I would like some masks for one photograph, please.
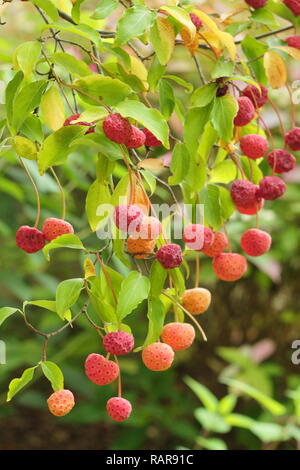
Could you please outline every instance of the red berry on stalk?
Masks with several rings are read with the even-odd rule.
[[[161,247],[156,253],[156,257],[160,264],[166,269],[172,269],[177,267],[181,265],[182,261],[182,251],[180,246],[176,244],[166,244]]]
[[[127,400],[121,397],[113,397],[108,400],[106,405],[106,409],[111,419],[115,421],[122,421],[127,420],[130,416],[132,411],[132,407],[131,403]]]
[[[130,123],[128,119],[124,118],[118,113],[112,113],[105,117],[103,121],[103,131],[107,138],[119,144],[124,144],[128,139],[131,133],[131,127]]]
[[[204,254],[209,257],[214,257],[223,252],[228,246],[228,239],[226,235],[224,233],[220,232],[216,232],[215,234],[214,232],[214,239],[211,245],[204,249],[203,250]]]
[[[86,134],[94,133],[95,131],[95,127],[91,126],[91,123],[86,121],[76,122],[73,123],[73,121],[77,121],[80,117],[80,114],[75,114],[70,116],[64,121],[63,127],[64,126],[77,125],[88,126],[89,128],[86,132],[85,134],[88,135]]]
[[[115,355],[124,355],[129,353],[134,347],[134,338],[132,334],[122,331],[117,331],[115,332],[111,332],[106,334],[103,339],[103,346],[108,353]]]
[[[118,364],[110,360],[107,360],[103,355],[92,353],[86,358],[85,363],[85,372],[88,378],[94,383],[98,385],[105,385],[110,383],[114,381],[119,375],[120,370]]]
[[[249,208],[245,208],[238,206],[236,206],[236,209],[242,214],[249,215],[253,215],[258,214],[256,213],[260,211],[264,204],[264,200],[262,199],[257,203],[255,205]]]
[[[213,269],[216,276],[220,279],[224,281],[235,281],[239,279],[244,275],[247,270],[247,261],[245,257],[239,254],[235,253],[222,253],[213,259]]]
[[[244,251],[250,256],[257,257],[255,256],[260,256],[268,252],[271,246],[272,240],[271,236],[266,232],[259,229],[250,229],[244,232],[241,238],[241,246]]]
[[[144,216],[142,211],[139,206],[131,204],[129,205],[120,205],[115,207],[113,216],[116,226],[121,230],[125,232],[133,232],[137,230],[141,224]]]
[[[73,234],[74,232],[72,225],[64,220],[56,218],[48,218],[44,223],[42,230],[43,233],[47,241],[51,241],[59,236],[66,234]]]
[[[259,186],[258,195],[263,198],[267,200],[274,200],[282,196],[286,190],[286,185],[283,181],[283,180],[278,177],[274,176],[266,176],[260,181]]]
[[[155,137],[153,133],[148,130],[147,128],[143,128],[142,131],[145,135],[145,141],[144,145],[150,147],[157,147],[162,145],[162,142]]]
[[[245,0],[248,5],[255,9],[258,9],[263,7],[267,4],[268,0]]]
[[[246,96],[242,96],[238,98],[238,112],[234,119],[234,125],[237,126],[241,127],[246,125],[252,121],[255,115],[255,109],[253,105],[251,100],[247,97]]]
[[[161,334],[163,342],[167,344],[175,351],[179,351],[184,350],[190,347],[194,341],[195,335],[195,330],[193,326],[188,323],[172,322],[174,323],[169,323],[164,326]]]
[[[285,141],[288,146],[294,151],[296,151],[300,150],[300,129],[299,127],[295,127],[285,134]]]
[[[231,187],[231,196],[233,201],[236,206],[241,207],[247,209],[253,207],[260,202],[260,198],[257,194],[258,186],[247,180],[235,180]]]
[[[293,35],[295,36],[291,36],[287,38],[286,39],[286,43],[287,43],[289,47],[293,47],[300,50],[300,36],[298,35]]]
[[[214,235],[213,231],[209,228],[201,224],[191,224],[186,226],[184,230],[183,236],[183,240],[190,249],[197,251],[201,251],[206,249],[212,244],[214,239]]]
[[[269,153],[267,159],[270,166],[275,172],[280,174],[288,172],[292,170],[295,166],[296,160],[294,156],[290,153],[285,150],[281,149],[279,149]]]
[[[174,357],[174,352],[172,348],[167,344],[159,342],[155,342],[145,347],[142,352],[142,359],[145,366],[149,369],[155,371],[163,371],[168,369],[172,364]]]
[[[265,104],[268,99],[268,93],[267,88],[260,84],[259,83],[260,90],[254,85],[248,85],[242,92],[242,96],[245,96],[249,98],[252,102],[255,108],[260,108]]]
[[[253,159],[262,158],[266,153],[268,149],[268,143],[267,139],[262,136],[255,134],[244,135],[240,140],[240,147],[242,152],[249,158]]]
[[[299,16],[300,14],[300,0],[284,0],[283,3],[293,12],[295,16]]]
[[[72,392],[66,389],[62,389],[55,392],[48,398],[47,402],[49,410],[53,415],[61,417],[67,415],[71,411],[75,404],[74,396]]]
[[[16,233],[16,242],[17,246],[26,252],[31,254],[40,251],[45,245],[45,237],[43,233],[36,228],[27,226],[21,226]]]
[[[202,25],[202,21],[201,20],[196,14],[192,13],[189,14],[189,15],[192,22],[198,31],[200,29]]]
[[[131,131],[124,142],[127,148],[138,148],[144,145],[145,143],[146,137],[143,131],[139,129],[135,126],[131,126]]]

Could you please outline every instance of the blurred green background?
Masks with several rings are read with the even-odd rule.
[[[212,274],[211,263],[203,258],[201,262],[201,284],[212,291],[212,306],[201,319],[209,342],[196,341],[190,350],[177,354],[174,368],[164,373],[152,373],[144,367],[139,357],[133,354],[120,360],[123,376],[124,396],[134,403],[134,411],[129,422],[115,424],[106,417],[105,401],[116,392],[116,384],[100,388],[93,384],[85,377],[83,365],[86,356],[92,352],[101,352],[100,339],[84,318],[49,342],[48,358],[59,364],[64,373],[66,386],[75,393],[77,405],[68,416],[58,419],[49,414],[45,402],[52,391],[46,379],[38,376],[34,383],[15,397],[9,404],[5,403],[9,381],[40,360],[42,341],[26,328],[21,317],[13,316],[1,327],[0,336],[7,346],[7,363],[0,366],[0,449],[210,449],[300,449],[300,366],[292,363],[292,342],[300,337],[300,306],[299,287],[300,265],[299,227],[300,215],[300,166],[288,176],[289,188],[283,199],[267,204],[261,212],[261,227],[273,235],[273,247],[270,254],[249,263],[250,268],[246,277],[234,284],[218,283]],[[0,270],[0,306],[20,306],[24,300],[53,299],[57,285],[61,280],[82,275],[83,257],[70,250],[60,250],[54,253],[50,265],[41,253],[30,256],[15,248],[15,232],[20,225],[33,223],[35,218],[35,195],[13,152],[2,149],[0,161],[0,241],[1,247]],[[58,171],[66,190],[68,202],[68,218],[86,245],[99,247],[100,243],[87,227],[84,209],[86,191],[94,178],[96,155],[85,147],[70,157],[67,164]],[[0,121],[3,115],[3,85],[12,75],[10,60],[16,45],[38,37],[41,21],[31,5],[15,1],[0,8],[0,17],[8,23],[0,27]],[[27,165],[37,182],[41,194],[42,220],[50,216],[60,217],[60,198],[58,189],[50,174],[39,177],[34,162],[28,161]],[[178,51],[172,63],[172,73],[198,83],[193,64],[184,52]],[[240,233],[256,224],[254,218],[236,215],[227,226],[234,247],[238,247]],[[49,331],[60,326],[58,317],[33,308],[30,312],[31,321],[41,330]],[[141,343],[146,333],[145,308],[143,304],[130,319]],[[285,123],[289,122],[288,93],[272,92]],[[269,121],[278,146],[282,140],[271,111],[266,108],[265,118]],[[169,194],[163,185],[156,192],[157,197],[168,200]],[[122,167],[116,167],[115,178],[122,174]],[[291,69],[291,76],[297,78],[297,70]],[[193,268],[188,285],[193,286]],[[168,172],[164,170],[159,176],[164,179]],[[173,126],[176,133],[178,123],[174,119]],[[119,269],[114,258],[111,265]]]

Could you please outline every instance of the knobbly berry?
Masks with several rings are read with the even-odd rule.
[[[189,14],[189,15],[192,22],[198,31],[200,29],[202,25],[202,21],[201,20],[196,14],[192,13]]]
[[[86,132],[85,134],[95,133],[95,127],[91,126],[91,123],[86,121],[74,122],[72,121],[76,121],[80,118],[80,114],[75,114],[70,116],[64,121],[63,127],[64,126],[77,125],[88,126],[89,128]]]
[[[267,4],[268,0],[245,0],[248,5],[255,9],[258,9],[263,7]]]
[[[293,12],[295,16],[299,16],[300,14],[300,0],[284,0],[284,2],[283,3]]]
[[[130,236],[129,236],[126,242],[126,246],[128,253],[134,255],[134,258],[142,259],[147,258],[148,255],[149,257],[149,253],[153,253],[156,244],[155,240],[151,239],[140,238],[135,236],[139,232],[135,232]]]
[[[168,244],[164,245],[157,251],[156,256],[157,259],[160,263],[165,269],[172,269],[177,267],[181,265],[182,261],[182,251],[180,246],[176,244]]]
[[[268,93],[267,88],[260,84],[259,83],[260,90],[254,85],[248,85],[242,92],[242,96],[245,96],[249,98],[252,102],[255,108],[260,108],[265,104],[268,99]]]
[[[254,256],[254,257],[263,255],[264,253],[268,252],[271,246],[272,240],[271,236],[266,232],[262,230],[258,229],[250,229],[243,233],[241,240],[241,246],[244,251],[250,256]]]
[[[143,131],[139,129],[135,126],[131,126],[131,131],[124,142],[127,148],[138,148],[144,145],[145,143],[146,137]]]
[[[210,291],[204,288],[195,288],[191,289],[188,289],[183,293],[182,298],[182,304],[184,308],[194,315],[198,315],[203,313],[209,308],[211,301],[211,295]]]
[[[62,389],[53,393],[48,399],[47,402],[49,410],[53,415],[58,416],[64,416],[71,411],[75,404],[74,396],[72,392],[66,389]]]
[[[174,357],[174,352],[172,348],[168,344],[159,342],[155,342],[145,347],[142,352],[142,359],[145,366],[149,369],[155,371],[163,371],[169,369],[173,361]]]
[[[118,113],[112,113],[105,118],[103,122],[103,129],[105,136],[114,142],[120,144],[125,143],[129,137],[131,133],[131,126],[128,120],[124,118]]]
[[[263,198],[267,200],[274,200],[280,197],[285,193],[286,189],[286,184],[279,177],[273,176],[266,176],[260,181],[259,186],[258,195]]]
[[[295,127],[285,134],[285,141],[288,146],[294,151],[300,150],[300,129],[299,127]]]
[[[205,255],[210,257],[214,257],[223,252],[227,248],[228,244],[228,239],[226,235],[224,233],[220,232],[216,232],[215,234],[214,232],[214,239],[211,245],[209,246],[205,249],[203,249],[203,251]]]
[[[64,234],[73,234],[74,232],[72,225],[64,220],[55,218],[48,218],[44,223],[43,228],[42,226],[42,231],[47,241],[50,241]]]
[[[132,334],[122,331],[118,331],[112,332],[106,334],[103,339],[103,346],[107,352],[113,355],[124,355],[129,353],[133,349],[134,345],[134,338]]]
[[[234,119],[234,123],[236,127],[237,126],[241,127],[246,125],[252,121],[255,115],[255,109],[252,102],[249,98],[245,96],[242,96],[238,98],[238,112]]]
[[[237,206],[236,205],[236,209],[242,214],[249,215],[255,215],[262,208],[264,204],[264,200],[262,198],[260,201],[253,206],[249,208],[245,208]]]
[[[291,36],[287,38],[286,39],[286,43],[287,43],[289,47],[293,47],[300,50],[300,36],[298,35],[293,35],[295,36]]]
[[[260,202],[260,198],[257,194],[258,186],[247,180],[235,180],[231,187],[231,196],[233,201],[235,205],[244,208],[248,208],[255,207],[256,204]]]
[[[94,383],[98,385],[105,385],[110,383],[114,381],[119,375],[120,370],[118,364],[110,360],[107,360],[103,355],[92,353],[86,358],[85,365],[85,372],[88,378]]]
[[[235,253],[222,253],[213,259],[213,269],[216,276],[220,279],[224,281],[235,281],[239,279],[244,275],[247,270],[247,261],[245,257],[239,254]]]
[[[116,226],[121,230],[125,232],[133,232],[137,230],[141,223],[144,216],[142,211],[139,206],[130,204],[131,205],[120,205],[115,207],[113,216]]]
[[[132,410],[132,406],[130,402],[128,400],[121,397],[113,397],[108,400],[106,405],[106,409],[110,417],[115,421],[123,421],[129,418],[131,414]]]
[[[240,147],[242,152],[249,158],[253,159],[262,158],[266,153],[268,149],[268,142],[266,138],[262,136],[255,134],[250,134],[242,137],[240,141]]]
[[[216,97],[221,97],[227,94],[228,90],[228,85],[226,84],[224,85],[220,85],[217,89],[216,93]]]
[[[141,223],[137,229],[135,236],[139,237],[140,238],[150,239],[154,239],[158,237],[162,231],[162,226],[160,222],[156,217],[148,216],[144,216],[141,222]]]
[[[287,151],[282,149],[278,149],[268,154],[268,155],[267,159],[270,166],[275,172],[280,174],[291,171],[295,166],[296,160],[294,156],[290,153]]]
[[[184,350],[190,347],[194,341],[195,335],[195,330],[193,326],[188,323],[172,322],[174,323],[169,323],[164,326],[162,332],[161,336],[163,341],[167,344],[175,351],[179,351]]]
[[[212,244],[214,239],[214,235],[213,231],[209,228],[201,224],[190,224],[185,227],[183,235],[183,240],[189,248],[196,251],[200,251],[204,250]]]
[[[157,147],[162,145],[162,142],[155,137],[155,135],[146,128],[143,128],[142,131],[143,132],[145,136],[145,140],[144,145],[150,147]]]
[[[45,237],[43,233],[36,228],[27,226],[21,226],[16,233],[16,242],[17,246],[23,250],[28,253],[35,253],[39,251],[44,247],[45,243]]]

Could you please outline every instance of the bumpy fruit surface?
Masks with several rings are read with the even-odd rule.
[[[258,229],[250,229],[243,233],[241,240],[241,246],[244,251],[250,256],[254,256],[254,257],[263,255],[264,253],[268,252],[271,246],[272,240],[271,236],[266,232],[262,230]]]
[[[118,331],[114,332],[108,333],[103,337],[103,346],[107,352],[113,355],[124,355],[130,352],[134,347],[134,338],[132,334],[122,331]]]
[[[295,36],[291,36],[287,38],[286,39],[286,43],[287,43],[289,47],[293,47],[300,50],[300,36],[298,35],[293,35]]]
[[[245,208],[238,206],[236,206],[236,209],[242,214],[249,215],[253,215],[258,214],[256,213],[260,211],[264,204],[264,200],[262,199],[257,203],[255,205],[249,208]]]
[[[113,397],[108,400],[106,406],[107,411],[110,417],[115,421],[123,421],[129,418],[131,414],[132,410],[132,406],[130,402],[127,400],[121,397]]]
[[[182,298],[182,304],[184,308],[194,315],[198,315],[203,313],[209,308],[211,301],[211,295],[210,291],[204,288],[195,288],[191,289],[188,289],[183,293]]]
[[[143,132],[145,136],[145,140],[144,145],[146,146],[153,147],[157,147],[162,145],[162,142],[155,137],[153,133],[148,130],[147,128],[143,128],[142,131]]]
[[[248,85],[242,92],[242,95],[248,97],[252,102],[255,108],[260,108],[265,104],[268,99],[268,93],[267,88],[260,84],[259,83],[260,89],[260,91],[256,86],[252,85]]]
[[[293,12],[295,16],[299,16],[300,14],[300,0],[284,0],[284,2],[283,3]]]
[[[223,233],[221,232],[218,232],[214,233],[214,239],[211,245],[207,247],[207,248],[203,250],[204,254],[209,257],[214,257],[223,252],[228,246],[228,240],[227,236]]]
[[[248,5],[255,9],[258,9],[263,7],[267,4],[268,0],[245,0]]]
[[[76,121],[80,118],[80,114],[75,114],[70,116],[64,121],[64,122],[63,126],[76,125],[88,126],[89,128],[86,132],[85,134],[95,133],[95,127],[91,126],[91,123],[86,121],[74,122],[72,121]]]
[[[202,21],[201,20],[196,14],[192,13],[189,14],[191,20],[198,31],[200,29],[202,25]]]
[[[213,264],[213,269],[216,276],[220,279],[224,281],[235,281],[241,278],[245,273],[247,269],[247,261],[245,257],[239,254],[235,253],[222,253],[215,258],[214,257]]]
[[[237,126],[241,127],[246,125],[252,121],[254,117],[255,113],[255,109],[252,102],[249,98],[245,96],[242,96],[238,98],[238,112],[234,119],[234,125]]]
[[[266,176],[260,181],[259,186],[258,195],[263,198],[267,200],[274,200],[280,197],[285,193],[286,189],[286,184],[279,177],[273,176]]]
[[[142,359],[146,367],[151,370],[156,371],[163,371],[169,369],[173,361],[174,357],[174,352],[172,348],[168,344],[156,342],[145,347],[142,352]]]
[[[285,141],[288,146],[293,150],[296,151],[300,150],[300,129],[299,127],[295,127],[285,134]]]
[[[135,126],[131,126],[131,130],[130,133],[127,137],[125,142],[124,142],[127,148],[138,148],[144,145],[145,143],[146,137],[143,131],[139,129]]]
[[[262,136],[255,134],[250,134],[242,137],[240,141],[240,147],[243,153],[249,158],[253,159],[262,158],[266,153],[268,149],[268,143],[267,139]]]
[[[43,233],[39,230],[33,227],[25,226],[21,226],[16,233],[16,242],[17,246],[23,250],[28,253],[35,253],[39,251],[44,247],[45,243],[45,238]]]
[[[190,224],[185,227],[183,235],[183,240],[190,249],[197,251],[201,251],[207,248],[213,243],[214,239],[214,235],[213,231],[209,228],[201,224]]]
[[[98,385],[105,385],[110,383],[114,381],[119,375],[119,367],[114,361],[108,360],[102,355],[96,353],[92,353],[86,358],[85,365],[85,372],[88,378],[94,383]]]
[[[290,153],[285,150],[281,149],[279,149],[269,153],[267,159],[270,166],[275,172],[280,174],[291,171],[295,166],[296,160],[294,156]]]
[[[115,207],[113,216],[116,226],[121,230],[125,232],[129,232],[130,233],[136,231],[140,225],[144,216],[142,210],[136,205],[120,205]]]
[[[73,234],[74,232],[72,225],[64,220],[56,218],[47,218],[43,226],[42,231],[47,241],[51,241],[59,236],[66,234]]]
[[[131,132],[131,126],[128,120],[124,118],[118,113],[114,113],[108,115],[103,122],[103,129],[105,136],[114,142],[120,144],[125,143],[129,137]]]
[[[182,251],[180,246],[176,244],[167,244],[163,246],[157,251],[156,255],[157,259],[160,263],[165,269],[172,269],[177,267],[181,265],[182,261]]]
[[[191,324],[187,323],[174,322],[172,323],[166,324],[163,328],[161,336],[163,341],[167,344],[175,351],[179,351],[184,350],[190,347],[194,341],[195,335],[195,330]]]
[[[129,236],[126,242],[126,246],[128,253],[129,253],[135,256],[133,257],[139,259],[145,259],[148,255],[149,257],[149,253],[153,253],[156,244],[156,240],[149,239],[139,238],[134,235],[138,234],[137,235],[140,233],[136,232]]]
[[[49,410],[53,415],[58,416],[65,416],[71,411],[75,404],[74,396],[72,392],[66,389],[62,389],[53,393],[48,399],[47,402]]]
[[[161,232],[162,234],[162,226],[160,222],[156,217],[148,216],[144,216],[139,227],[138,226],[137,231],[135,235],[140,237],[141,238],[150,239],[154,239],[158,237]]]
[[[235,205],[244,208],[249,208],[253,207],[260,202],[260,198],[257,194],[258,186],[247,180],[235,180],[231,187],[231,196],[233,201]]]

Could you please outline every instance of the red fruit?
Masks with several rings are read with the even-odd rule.
[[[162,226],[160,222],[156,217],[148,216],[144,216],[141,222],[141,223],[137,229],[135,236],[139,238],[146,239],[154,239],[158,237],[161,232],[162,234]]]
[[[168,344],[156,342],[145,347],[142,352],[142,359],[146,367],[151,370],[156,371],[163,371],[169,369],[173,361],[174,357],[174,352],[172,348]]]
[[[49,410],[53,415],[58,416],[64,416],[71,411],[75,404],[74,396],[72,392],[66,389],[62,389],[53,393],[48,399],[47,402]]]
[[[121,116],[121,115],[117,113],[113,113],[108,115],[103,122],[103,129],[105,136],[114,142],[120,144],[125,143],[129,137],[131,133],[131,126],[129,121]]]
[[[250,229],[243,233],[241,240],[241,246],[244,251],[250,256],[260,256],[269,251],[271,246],[272,240],[271,236],[266,232],[259,229]]]
[[[252,102],[249,98],[245,96],[242,96],[238,98],[238,112],[234,119],[234,122],[235,126],[240,126],[238,127],[244,126],[246,125],[252,121],[255,115],[255,109]]]
[[[144,216],[142,210],[136,205],[120,205],[115,207],[113,216],[116,226],[121,230],[125,232],[133,232],[137,230],[141,223]]]
[[[63,126],[76,125],[88,126],[89,128],[86,132],[85,134],[87,135],[88,134],[93,133],[95,132],[95,128],[93,126],[92,127],[90,122],[81,121],[83,122],[77,122],[73,123],[73,121],[75,121],[80,118],[80,114],[76,114],[69,116],[65,121],[63,125]]]
[[[122,331],[115,331],[117,332],[112,332],[105,335],[103,339],[103,346],[107,352],[113,355],[124,355],[129,353],[133,349],[134,345],[134,338],[132,334]]]
[[[189,14],[189,15],[192,22],[198,31],[200,29],[202,25],[202,21],[201,20],[196,14],[192,13]]]
[[[125,142],[124,142],[127,148],[138,148],[144,145],[145,143],[146,137],[143,131],[139,129],[135,126],[131,126],[131,131],[129,135],[127,137]]]
[[[74,232],[72,225],[64,220],[56,218],[48,218],[44,223],[42,230],[43,233],[47,241],[50,241],[64,234],[73,234]]]
[[[285,134],[285,141],[288,146],[293,150],[295,151],[300,150],[300,128],[298,127],[294,127],[294,128]]]
[[[256,204],[260,202],[260,197],[257,196],[258,186],[247,180],[235,180],[231,187],[231,196],[233,201],[235,205],[246,209],[251,208],[256,206]]]
[[[166,324],[163,328],[161,336],[163,341],[167,344],[175,351],[179,351],[184,350],[190,347],[194,341],[195,335],[195,330],[191,324],[187,323],[174,322],[172,323]]]
[[[157,259],[160,263],[165,269],[172,269],[177,267],[181,265],[182,261],[182,251],[180,246],[176,244],[168,244],[164,245],[157,251],[156,256]]]
[[[247,209],[242,207],[236,206],[236,209],[241,213],[247,215],[254,215],[262,208],[264,204],[264,200],[262,199],[261,198],[260,202],[256,203],[255,206],[248,208]]]
[[[293,35],[295,36],[291,36],[287,38],[286,39],[286,43],[287,43],[289,47],[293,47],[300,50],[300,36],[298,35]]]
[[[242,137],[240,141],[240,147],[242,152],[249,158],[253,159],[262,158],[268,150],[268,141],[262,136],[255,134],[250,134]]]
[[[220,232],[216,232],[214,235],[214,239],[211,245],[209,246],[205,249],[203,249],[203,251],[205,255],[210,257],[214,257],[223,252],[227,248],[228,244],[228,239],[226,235],[224,233]]]
[[[147,128],[143,128],[142,131],[145,135],[145,141],[144,145],[146,146],[153,147],[157,147],[162,145],[162,142],[155,137],[153,133],[148,130]]]
[[[300,0],[284,0],[284,2],[283,3],[293,12],[295,16],[299,16],[300,14]]]
[[[23,250],[28,253],[36,253],[44,247],[45,243],[45,238],[43,233],[39,230],[33,227],[25,226],[21,226],[18,230],[16,234],[16,242],[17,246]]]
[[[270,166],[275,172],[280,174],[283,173],[291,171],[295,166],[296,160],[294,156],[290,153],[285,150],[281,149],[279,149],[269,153],[269,154],[267,158]]]
[[[183,240],[191,250],[192,249],[196,251],[201,251],[206,249],[212,244],[214,239],[214,235],[213,231],[209,228],[201,224],[191,224],[186,226],[184,230],[183,236]]]
[[[220,279],[224,281],[235,281],[241,278],[245,273],[247,269],[247,261],[245,257],[239,254],[235,253],[222,253],[213,259],[213,269],[216,276]]]
[[[107,360],[103,355],[92,353],[86,358],[85,365],[85,372],[88,378],[94,383],[98,385],[105,385],[110,383],[114,381],[119,375],[120,370],[118,364],[110,360]]]
[[[106,405],[106,409],[110,417],[115,421],[123,421],[129,418],[131,414],[132,410],[132,406],[130,402],[127,400],[121,397],[113,397],[108,400]]]
[[[263,7],[267,4],[268,0],[245,0],[248,5],[255,9],[258,9]]]
[[[263,198],[267,200],[273,200],[278,198],[282,196],[286,190],[286,186],[284,182],[279,177],[273,176],[266,176],[260,181],[259,186],[258,195]]]
[[[255,108],[259,108],[263,106],[266,102],[268,99],[268,93],[267,88],[260,84],[259,85],[261,92],[259,90],[255,85],[249,85],[242,91],[242,95],[248,97],[252,102]]]

